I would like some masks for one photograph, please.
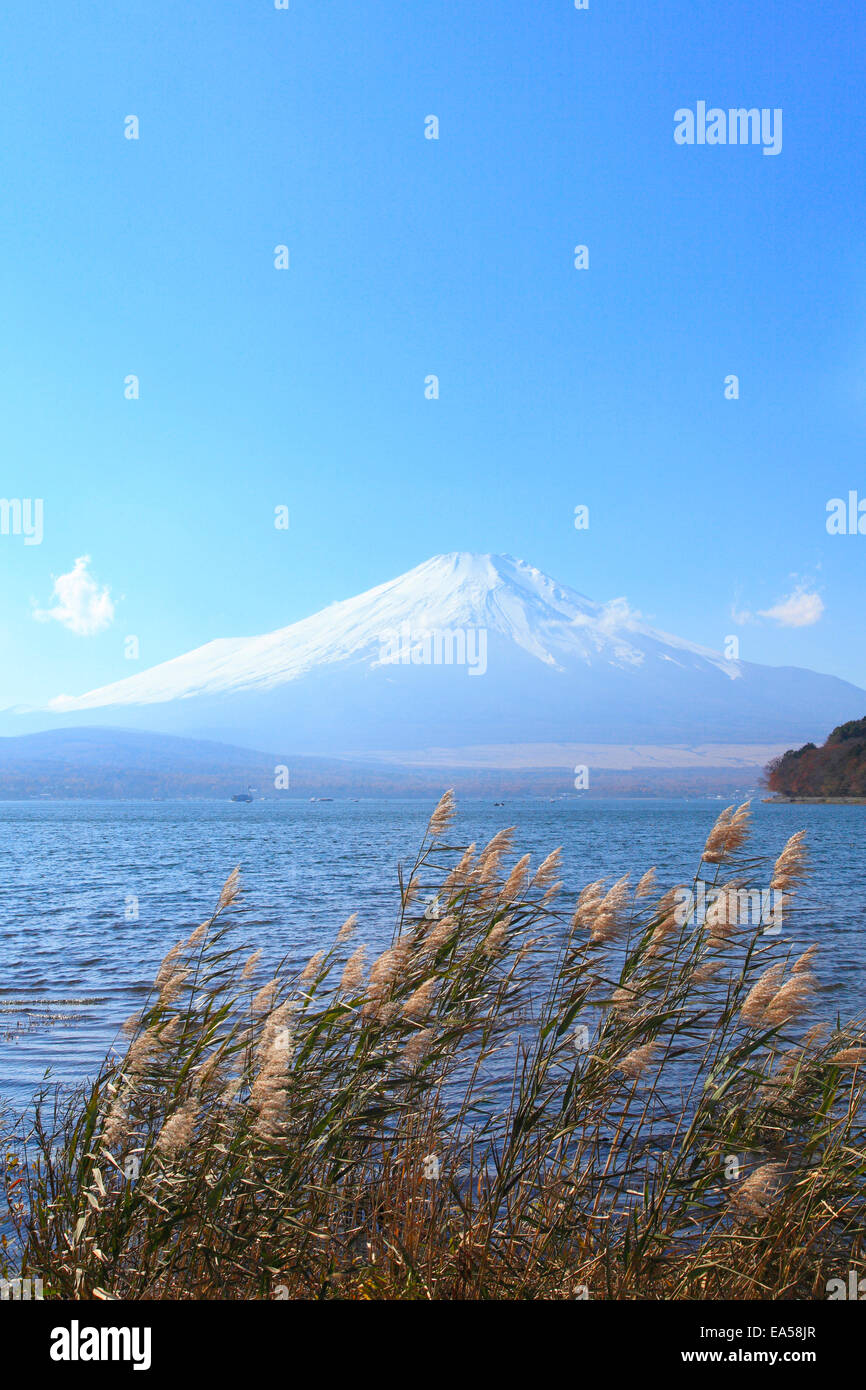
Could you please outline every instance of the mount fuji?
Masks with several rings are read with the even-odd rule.
[[[251,747],[334,755],[485,745],[601,744],[800,743],[866,711],[866,692],[843,680],[794,667],[774,668],[732,659],[649,627],[621,600],[598,604],[510,556],[453,553],[434,557],[399,577],[264,636],[218,640],[113,684],[76,696],[58,696],[40,715],[42,726],[94,723],[220,740]]]

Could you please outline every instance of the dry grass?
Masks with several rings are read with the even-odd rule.
[[[27,1135],[7,1136],[6,1198],[16,1234],[15,1273],[41,1275],[47,1297],[161,1299],[224,1298],[824,1298],[826,1280],[863,1270],[864,1183],[863,1076],[866,1042],[862,1027],[806,1028],[814,982],[810,955],[790,960],[784,936],[735,918],[736,889],[755,882],[758,866],[738,858],[748,832],[748,808],[725,813],[710,835],[698,872],[731,892],[707,921],[684,920],[673,889],[652,902],[652,878],[588,886],[573,915],[557,909],[556,854],[537,868],[513,856],[509,831],[478,853],[448,844],[453,809],[448,795],[436,810],[409,879],[400,878],[401,908],[391,947],[367,968],[351,922],[302,970],[269,973],[233,940],[237,873],[230,876],[213,917],[168,955],[123,1055],[110,1058],[92,1088],[63,1105],[46,1095]],[[776,863],[776,880],[787,892],[805,873],[803,837],[793,837]],[[414,906],[429,893],[438,894],[435,917]]]

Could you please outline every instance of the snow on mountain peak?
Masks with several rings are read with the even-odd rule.
[[[293,681],[316,669],[345,662],[375,670],[383,665],[383,648],[392,633],[401,632],[415,642],[426,633],[481,630],[513,657],[523,653],[555,671],[600,663],[626,671],[662,658],[680,664],[711,666],[735,679],[741,673],[737,662],[646,627],[621,598],[603,606],[558,583],[523,560],[504,555],[454,552],[435,556],[394,579],[273,632],[252,638],[220,639],[126,679],[78,697],[60,696],[49,707],[59,713],[111,705],[150,704],[198,696],[271,689]]]

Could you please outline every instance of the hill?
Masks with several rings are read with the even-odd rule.
[[[275,754],[213,742],[126,729],[87,727],[0,738],[0,800],[228,798],[253,786],[256,801],[288,798],[406,796],[438,797],[446,786],[452,785],[464,796],[492,797],[535,795],[553,798],[575,796],[572,760],[564,749],[555,763],[551,752],[546,763],[513,765],[494,760],[484,765],[456,765],[444,759],[409,767],[394,763]],[[666,750],[668,766],[649,765],[640,758],[619,760],[626,766],[592,767],[592,785],[581,797],[734,794],[756,785],[759,769],[740,759],[716,767],[711,750],[702,761],[685,762],[681,750]]]
[[[801,798],[866,797],[866,717],[844,723],[835,728],[820,748],[810,741],[796,750],[790,750],[769,763],[766,770],[766,783],[769,790],[779,796]]]
[[[363,785],[369,794],[411,788],[412,776],[401,771],[314,758],[280,756],[219,743],[125,729],[90,727],[57,730],[0,739],[0,799],[97,799],[228,798],[253,786],[257,799],[285,795],[335,794],[355,792]],[[275,785],[279,771],[281,786],[288,783],[280,793]]]

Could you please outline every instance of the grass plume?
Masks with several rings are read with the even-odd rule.
[[[46,1298],[309,1298],[534,1299],[821,1298],[828,1279],[863,1269],[866,1146],[862,1115],[866,1036],[860,1024],[805,1028],[816,989],[812,949],[790,961],[784,936],[761,920],[732,922],[729,893],[724,917],[679,912],[680,886],[656,894],[654,874],[589,885],[571,910],[558,908],[558,851],[532,869],[528,855],[515,858],[510,830],[481,850],[451,843],[455,806],[449,793],[437,806],[411,871],[400,879],[399,912],[391,943],[369,966],[355,916],[301,968],[262,968],[232,921],[241,878],[233,870],[211,918],[168,953],[148,1001],[92,1085],[71,1096],[43,1094],[30,1121],[4,1135],[9,1263],[42,1277]],[[725,812],[711,831],[697,869],[709,887],[724,868],[739,888],[757,867],[737,860],[748,833],[748,806]],[[802,836],[794,836],[770,871],[789,894],[806,872]]]

